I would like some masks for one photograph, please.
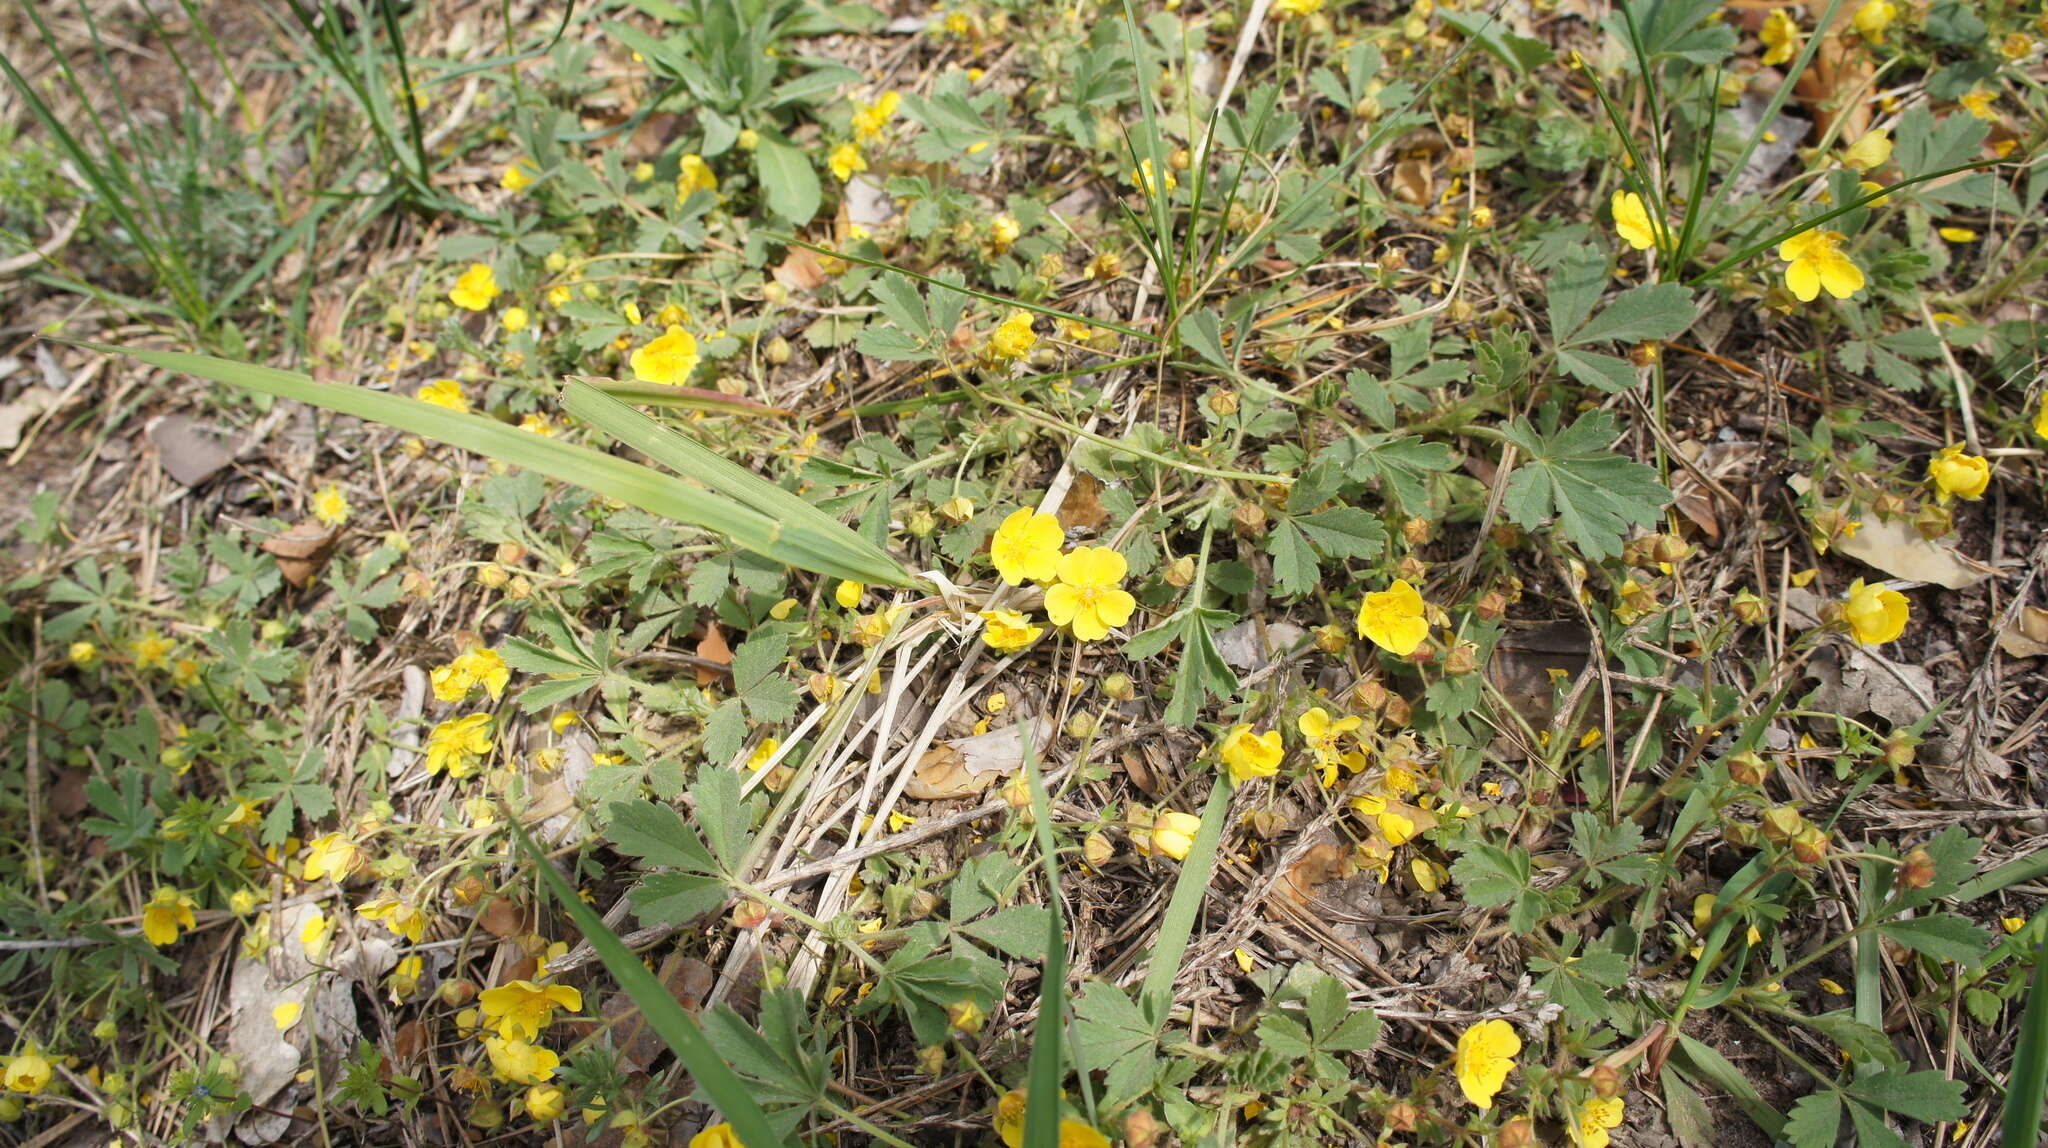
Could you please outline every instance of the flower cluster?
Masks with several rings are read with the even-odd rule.
[[[1012,513],[1000,523],[990,542],[990,556],[1002,581],[1014,587],[1031,580],[1047,584],[1044,604],[1048,619],[1056,626],[1067,626],[1078,640],[1100,640],[1129,620],[1136,608],[1135,597],[1120,587],[1129,570],[1124,556],[1109,546],[1079,547],[1062,554],[1065,535],[1056,517],[1024,507]],[[1037,638],[1040,632],[1023,613],[1007,610],[985,612],[984,641],[1004,653],[1024,648]]]

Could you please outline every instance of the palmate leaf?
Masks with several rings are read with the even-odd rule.
[[[485,416],[454,411],[406,397],[353,386],[317,383],[304,374],[190,353],[131,349],[77,341],[90,350],[127,355],[157,367],[294,400],[397,427],[580,486],[669,519],[724,535],[739,547],[794,566],[838,578],[889,585],[908,585],[911,575],[886,552],[802,500],[586,384],[571,383],[566,391],[572,411],[690,476],[694,483],[598,450],[530,434]]]
[[[1568,428],[1546,436],[1521,419],[1505,428],[1504,434],[1527,455],[1509,479],[1503,506],[1513,522],[1531,530],[1553,519],[1558,531],[1587,558],[1595,561],[1618,556],[1628,525],[1653,525],[1672,497],[1653,468],[1624,458],[1608,448],[1619,432],[1614,417],[1606,411],[1587,412]]]

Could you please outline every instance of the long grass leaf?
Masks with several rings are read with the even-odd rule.
[[[1230,802],[1230,788],[1219,780],[1211,791],[1196,837],[1182,868],[1164,914],[1150,958],[1150,966],[1141,990],[1140,1004],[1155,1026],[1163,1026],[1171,1005],[1173,987],[1198,913],[1214,874],[1216,856]]]
[[[2007,1080],[2001,1135],[2004,1148],[2033,1148],[2040,1143],[2044,1091],[2048,1091],[2048,946],[2036,945],[2035,965],[2018,1041]]]
[[[1048,938],[1040,985],[1040,1000],[1028,1068],[1024,1141],[1027,1148],[1058,1148],[1060,1141],[1060,1085],[1064,1075],[1066,1018],[1066,963],[1065,930],[1055,845],[1051,832],[1051,810],[1030,728],[1024,729],[1023,760],[1034,814],[1036,839],[1047,884]]]
[[[745,1148],[766,1148],[783,1143],[749,1089],[674,996],[566,882],[513,817],[505,821],[537,873],[651,1027],[663,1039],[708,1098],[730,1124]]]
[[[907,586],[912,580],[907,570],[884,550],[801,497],[728,460],[684,434],[588,384],[572,381],[563,391],[568,411],[692,480],[703,483],[717,493],[760,511],[778,523],[781,541],[815,551],[854,574],[844,575],[858,581]]]
[[[113,354],[124,354],[161,368],[299,401],[378,422],[523,467],[621,501],[678,522],[722,534],[738,546],[770,558],[833,577],[865,581],[888,581],[878,575],[891,572],[873,565],[847,565],[803,531],[794,532],[766,513],[728,500],[655,469],[587,447],[533,435],[484,416],[453,411],[410,398],[352,386],[319,383],[299,373],[191,353],[129,349],[79,341],[76,345]]]

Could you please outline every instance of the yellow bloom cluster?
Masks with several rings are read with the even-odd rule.
[[[499,699],[509,680],[510,670],[500,655],[488,648],[474,647],[460,655],[451,662],[432,671],[430,679],[436,700],[447,702],[462,701],[476,686],[482,686],[493,700]]]
[[[1080,547],[1062,555],[1064,532],[1055,516],[1021,507],[999,525],[990,543],[990,555],[1003,582],[1016,587],[1028,580],[1049,583],[1045,598],[1046,615],[1056,625],[1070,626],[1075,637],[1086,642],[1100,639],[1129,620],[1137,605],[1134,597],[1120,586],[1129,569],[1123,555],[1110,547]],[[985,640],[1000,649],[1027,645],[1037,637],[1023,616],[1010,611],[997,611],[984,632]]]

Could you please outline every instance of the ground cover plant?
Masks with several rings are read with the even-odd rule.
[[[1196,1146],[2034,1145],[2048,1080],[2046,501],[2048,20],[2036,5],[1949,0],[965,1],[938,6],[772,1],[65,3],[0,13],[0,541],[0,1138],[9,1143]]]

